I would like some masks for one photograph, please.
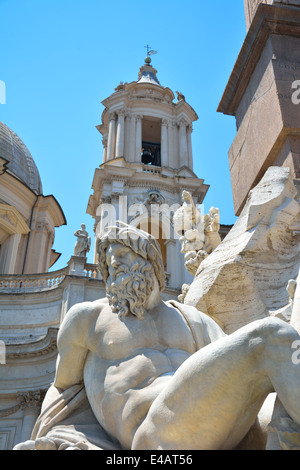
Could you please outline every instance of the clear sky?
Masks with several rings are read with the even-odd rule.
[[[137,80],[139,68],[143,65],[146,54],[145,45],[149,45],[159,53],[152,57],[152,64],[158,71],[158,79],[162,85],[183,93],[187,101],[197,112],[199,119],[195,124],[192,138],[195,174],[211,186],[204,203],[206,213],[212,205],[220,209],[221,223],[230,224],[235,222],[227,154],[236,133],[235,118],[217,113],[217,108],[246,34],[243,0],[147,0],[0,0],[0,79],[6,84],[6,104],[0,104],[0,120],[17,133],[31,152],[40,172],[44,195],[53,194],[60,204],[67,220],[67,225],[57,229],[53,248],[63,254],[53,269],[63,268],[73,253],[75,242],[74,232],[83,222],[92,237],[94,221],[86,212],[95,168],[102,164],[102,141],[96,126],[101,123],[102,101],[111,94],[119,83]],[[87,259],[93,262],[91,253]]]

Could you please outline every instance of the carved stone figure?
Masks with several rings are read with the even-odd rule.
[[[182,101],[181,100],[185,101],[185,97],[181,92],[177,91],[176,92],[178,101]]]
[[[90,250],[91,243],[91,239],[89,236],[88,231],[87,233],[85,224],[81,224],[81,229],[75,231],[74,236],[78,238],[75,244],[74,255],[76,256],[85,257],[88,251],[89,252]]]
[[[293,299],[291,324],[273,316],[269,316],[253,322],[230,334],[226,334],[212,318],[190,305],[184,305],[173,301],[163,302],[160,294],[164,287],[164,272],[159,245],[152,236],[125,224],[120,223],[108,230],[98,241],[99,266],[106,285],[107,298],[77,305],[71,308],[62,323],[58,337],[59,355],[55,380],[45,398],[41,414],[34,428],[31,441],[18,445],[15,449],[150,449],[154,450],[195,449],[228,449],[243,448],[245,441],[255,427],[255,441],[251,442],[250,448],[265,448],[267,436],[257,421],[258,413],[269,394],[276,391],[281,406],[288,415],[293,431],[297,435],[300,428],[300,368],[291,358],[293,345],[300,340],[300,274],[296,286],[288,286]],[[260,221],[257,210],[252,220]]]
[[[182,196],[184,203],[175,213],[173,219],[175,233],[180,234],[181,251],[184,255],[185,263],[185,267],[190,274],[195,275],[201,263],[221,242],[221,238],[219,234],[220,225],[219,224],[219,209],[212,207],[207,214],[203,217],[201,213],[196,207],[193,201],[192,196],[188,191],[183,191]],[[183,294],[179,298],[184,299]],[[187,293],[187,289],[185,289],[185,294]]]
[[[181,251],[182,253],[187,254],[191,252],[196,252],[200,250],[204,247],[204,221],[201,212],[196,208],[191,195],[187,190],[182,192],[183,205],[175,212],[173,219],[174,227],[175,232],[180,235]]]
[[[213,252],[221,243],[221,238],[219,234],[220,226],[220,218],[219,209],[212,207],[209,211],[209,213],[204,216],[204,224],[205,242],[204,249],[208,255]]]

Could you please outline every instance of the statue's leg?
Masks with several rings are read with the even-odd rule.
[[[233,449],[243,438],[253,424],[259,410],[268,394],[275,390],[287,399],[289,387],[296,382],[298,391],[286,401],[289,406],[300,403],[300,368],[291,361],[292,350],[290,345],[300,337],[295,330],[287,324],[277,319],[268,318],[250,324],[229,336],[212,343],[196,353],[183,363],[165,389],[153,403],[146,418],[136,433],[133,442],[134,449]],[[300,424],[300,413],[297,418]]]
[[[282,444],[280,442],[282,435],[285,442],[285,448],[299,449],[299,445],[300,441],[299,432],[300,427],[295,427],[290,418],[291,416],[298,425],[300,424],[298,417],[298,405],[299,401],[298,396],[297,389],[293,390],[293,386],[289,386],[289,394],[285,397],[288,402],[281,400],[279,395],[276,401],[273,412],[271,427],[268,438],[267,449],[278,449],[282,448]],[[300,271],[299,273],[293,298],[293,303],[292,314],[290,323],[300,335]],[[295,349],[292,358],[300,368],[299,359],[299,351],[300,343],[298,339],[294,346]]]
[[[292,312],[291,323],[293,326],[298,332],[300,335],[300,270],[299,273],[297,280],[297,284],[293,300],[293,307]]]

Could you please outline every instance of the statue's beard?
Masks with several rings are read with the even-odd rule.
[[[114,313],[118,313],[119,317],[125,317],[131,314],[135,315],[139,319],[143,319],[144,317],[146,303],[154,287],[154,278],[155,274],[152,265],[146,261],[143,260],[136,263],[128,269],[128,265],[121,265],[116,268],[113,275],[109,276],[106,285],[107,298]]]

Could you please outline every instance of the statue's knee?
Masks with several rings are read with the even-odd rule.
[[[146,417],[146,419],[137,430],[134,436],[132,444],[132,450],[147,450],[154,449],[154,445],[153,438],[155,435],[150,430],[150,426]]]
[[[261,338],[262,341],[265,346],[270,345],[288,345],[296,339],[299,339],[299,335],[293,327],[284,321],[274,317],[269,317],[260,321],[258,330],[257,331],[257,336]]]
[[[266,347],[273,339],[276,333],[279,328],[277,321],[273,321],[270,317],[265,319],[256,321],[248,325],[247,330],[246,341],[248,352],[255,357],[257,356],[259,357],[263,354]]]

